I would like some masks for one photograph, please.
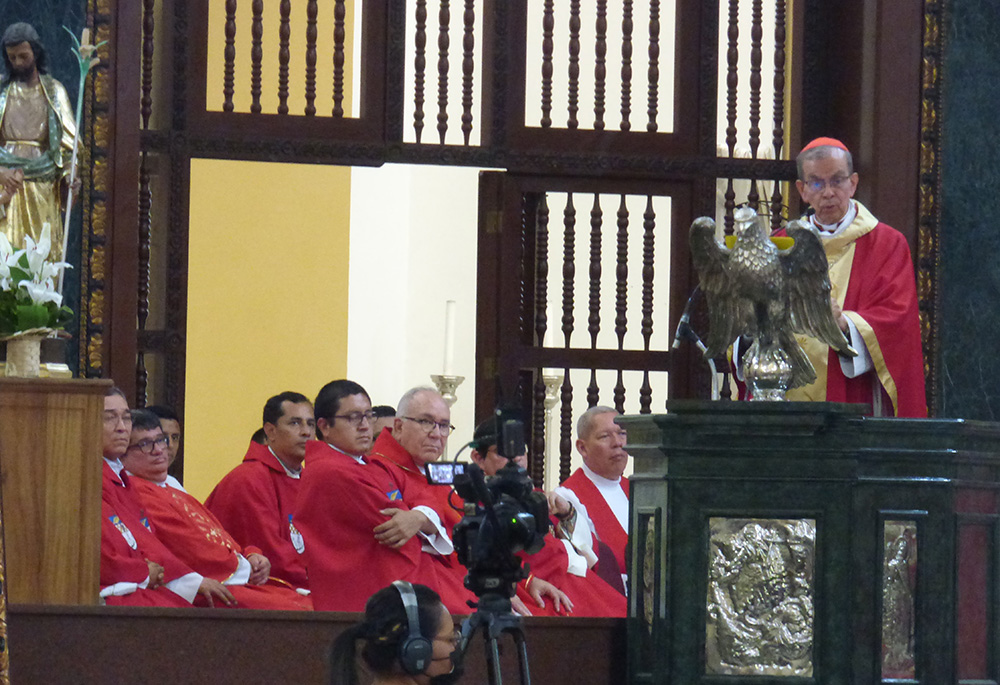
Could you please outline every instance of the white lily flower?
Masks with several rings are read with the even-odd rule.
[[[57,307],[61,305],[63,297],[52,288],[44,285],[22,281],[19,285],[27,291],[34,305],[40,305],[50,301],[56,304]]]
[[[66,262],[47,262],[42,265],[42,270],[39,276],[39,280],[43,282],[52,280],[53,278],[57,277],[62,269],[71,268],[73,266]]]
[[[7,258],[13,253],[13,249],[5,233],[0,232],[0,263],[6,262]]]

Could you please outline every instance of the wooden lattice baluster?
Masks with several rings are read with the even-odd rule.
[[[734,158],[737,135],[736,121],[737,117],[738,71],[739,51],[738,47],[739,35],[739,0],[729,0],[729,7],[727,33],[727,117],[726,142],[729,159]],[[728,178],[724,205],[725,209],[724,230],[727,235],[733,233],[734,227],[735,193],[733,179]]]
[[[598,0],[596,9],[597,15],[595,27],[596,31],[595,54],[595,115],[594,130],[604,130],[605,126],[606,87],[607,73],[606,63],[608,22],[607,21],[607,0]]]
[[[315,104],[316,94],[317,37],[318,39],[317,21],[318,7],[317,0],[308,0],[306,8],[307,25],[306,32],[306,48],[305,93],[306,103],[305,114],[313,117],[316,113]]]
[[[333,73],[333,97],[334,101],[333,114],[334,118],[343,118],[344,114],[343,104],[344,96],[344,74],[346,31],[345,27],[346,5],[345,0],[336,0],[334,8],[334,50]]]
[[[473,80],[475,63],[474,58],[475,39],[474,35],[475,15],[475,0],[465,0],[465,9],[463,17],[463,57],[462,68],[463,72],[462,103],[463,110],[462,119],[462,128],[464,145],[469,146],[472,128],[473,116]]]
[[[656,215],[653,206],[652,195],[647,197],[647,204],[643,215],[642,292],[642,308],[641,331],[644,351],[649,352],[653,330],[653,295],[655,228]],[[652,390],[649,378],[649,370],[644,370],[643,375],[643,382],[639,393],[641,414],[651,413]]]
[[[564,225],[563,240],[563,261],[562,276],[563,280],[561,329],[564,337],[564,349],[571,349],[571,339],[574,328],[574,296],[576,212],[573,202],[573,194],[568,193],[563,218]]]
[[[658,96],[659,67],[658,62],[660,50],[659,42],[660,26],[659,12],[660,13],[659,0],[651,0],[649,8],[650,16],[649,26],[648,69],[648,113],[647,132],[657,132]]]
[[[224,66],[223,89],[224,100],[223,107],[223,112],[234,112],[233,98],[234,90],[235,61],[236,51],[235,47],[237,0],[226,0],[225,42],[224,55]]]
[[[448,103],[448,80],[450,39],[449,35],[450,13],[449,0],[440,0],[439,15],[438,54],[438,104],[437,127],[440,144],[445,144],[448,121],[447,107]]]
[[[251,35],[252,39],[251,48],[251,113],[257,114],[261,112],[261,79],[263,51],[262,47],[263,25],[263,0],[253,0],[251,5],[252,9]]]
[[[630,131],[631,97],[631,88],[632,70],[631,61],[633,49],[632,42],[633,26],[633,0],[624,0],[623,7],[622,33],[621,102],[621,121],[620,130],[625,131]]]
[[[762,0],[753,0],[752,9],[751,41],[750,100],[750,117],[749,140],[751,159],[758,159],[760,140],[760,121],[762,78],[761,74],[762,56]],[[759,204],[758,179],[753,178],[747,200],[751,207],[758,210]]]
[[[424,95],[426,64],[427,20],[428,13],[426,0],[417,0],[415,11],[415,32],[414,45],[415,49],[414,64],[414,129],[417,144],[421,142],[422,131],[424,127],[424,106],[425,100]]]
[[[542,193],[538,197],[535,220],[535,301],[534,308],[535,330],[535,346],[542,346],[548,326],[547,315],[548,254],[548,234],[549,212],[546,194]]]
[[[142,69],[141,92],[141,119],[144,130],[148,128],[152,110],[152,91],[154,48],[154,36],[155,22],[154,18],[155,0],[143,0],[142,21]]]
[[[147,154],[143,153],[140,157],[139,178],[139,236],[138,255],[139,261],[137,303],[137,330],[144,331],[149,312],[150,271],[151,216],[152,196]],[[145,406],[148,381],[148,374],[145,364],[144,349],[140,347],[137,354],[136,373],[136,397],[140,406]]]
[[[572,404],[573,400],[573,388],[570,378],[570,368],[565,368],[560,394],[560,429],[559,452],[559,483],[564,482],[570,475],[573,440],[572,441],[573,412]]]
[[[290,24],[291,0],[281,0],[279,7],[279,43],[278,60],[279,64],[278,77],[278,114],[286,116],[289,112],[288,104],[289,88],[290,37],[291,33]]]
[[[553,43],[554,21],[553,0],[545,0],[543,8],[542,72],[541,105],[541,117],[540,124],[542,128],[550,128],[552,123],[551,115],[552,103],[553,59]]]
[[[784,139],[784,102],[785,80],[786,4],[785,0],[776,0],[775,26],[774,79],[774,106],[773,111],[774,123],[772,143],[776,160],[780,160]],[[783,199],[780,181],[774,180],[771,201],[771,227],[772,231],[780,229],[782,219]]]
[[[572,129],[578,129],[579,88],[580,64],[579,66],[581,21],[580,14],[580,0],[571,0],[570,7],[569,29],[570,33],[568,49],[569,49],[568,82],[568,113],[567,128]]]
[[[616,288],[615,308],[616,312],[615,323],[615,331],[619,350],[624,350],[624,340],[627,330],[628,255],[629,214],[625,195],[622,193],[617,215]],[[617,381],[614,391],[614,399],[615,407],[620,413],[624,413],[625,389],[623,381],[623,371],[619,369],[617,375]]]
[[[603,217],[603,212],[600,205],[600,194],[594,193],[594,202],[590,215],[590,224],[591,228],[590,239],[588,319],[588,330],[591,340],[591,349],[597,349],[597,340],[600,330],[601,316],[600,318],[601,282],[602,267],[601,262],[601,248]],[[597,384],[596,369],[591,369],[590,382],[587,389],[587,398],[588,406],[595,406],[599,399],[599,389]]]
[[[545,405],[546,392],[542,368],[536,368],[534,375],[532,410],[532,436],[528,470],[531,477],[536,484],[544,483],[545,463]]]

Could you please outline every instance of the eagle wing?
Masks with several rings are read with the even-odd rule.
[[[827,260],[820,237],[813,227],[801,221],[788,222],[786,233],[795,240],[793,246],[778,253],[786,274],[786,293],[791,313],[792,328],[796,332],[811,336],[834,348],[838,353],[852,357],[857,355],[835,320],[830,306],[831,294]]]
[[[739,290],[732,287],[727,271],[730,250],[716,240],[716,225],[713,219],[701,216],[693,222],[690,231],[690,247],[694,266],[698,274],[701,289],[705,294],[708,305],[710,330],[706,343],[707,350],[704,356],[713,357],[725,351],[735,338],[746,330],[745,323],[753,320],[753,310],[744,298],[739,297]]]

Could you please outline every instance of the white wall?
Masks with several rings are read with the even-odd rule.
[[[456,300],[455,374],[467,378],[457,391],[458,401],[452,409],[452,423],[457,427],[448,447],[450,455],[472,436],[475,424],[474,402],[478,169],[401,165],[386,165],[380,168],[354,168],[352,172],[348,354],[348,376],[366,387],[375,404],[396,405],[403,392],[416,385],[433,385],[429,376],[443,372],[445,301]]]

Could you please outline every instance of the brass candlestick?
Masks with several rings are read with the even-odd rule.
[[[444,375],[431,375],[431,378],[437,389],[449,407],[453,406],[457,399],[456,391],[458,387],[465,380],[464,376]]]

